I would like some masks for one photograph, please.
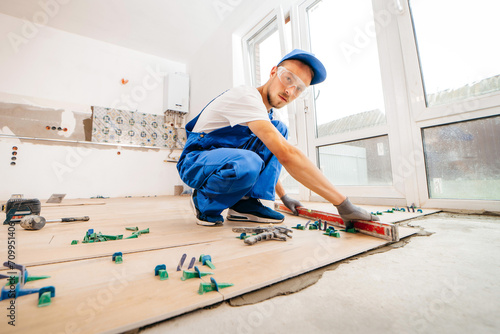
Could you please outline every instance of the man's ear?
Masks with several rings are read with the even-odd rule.
[[[275,66],[271,69],[270,75],[270,79],[271,78],[277,74],[278,68],[279,67]]]

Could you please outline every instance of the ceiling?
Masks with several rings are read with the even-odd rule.
[[[0,13],[24,19],[34,21],[38,18],[49,17],[47,25],[54,28],[162,57],[174,61],[186,63],[193,54],[231,17],[234,22],[234,15],[248,15],[249,10],[266,0],[254,0],[250,1],[236,0],[40,0],[0,0]],[[41,5],[45,3],[53,4],[44,10]]]

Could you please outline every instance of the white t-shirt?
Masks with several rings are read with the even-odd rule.
[[[230,126],[241,125],[246,126],[249,121],[264,120],[270,121],[267,110],[262,100],[260,93],[256,88],[248,86],[239,86],[229,90],[210,103],[201,114],[192,132],[203,132],[207,133],[225,127]]]

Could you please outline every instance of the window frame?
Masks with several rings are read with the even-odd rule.
[[[430,198],[427,179],[427,172],[423,155],[423,145],[422,130],[425,128],[478,119],[493,116],[500,114],[500,91],[478,96],[447,104],[432,106],[427,106],[416,38],[408,0],[396,0],[401,6],[401,14],[397,16],[397,20],[402,54],[405,60],[404,73],[406,80],[407,92],[409,101],[412,133],[414,139],[412,144],[414,150],[422,151],[422,157],[416,168],[417,184],[417,190],[423,207],[435,208],[481,210],[498,210],[499,201],[460,199],[442,199]]]

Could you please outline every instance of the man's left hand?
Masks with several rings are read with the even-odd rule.
[[[297,210],[295,209],[298,207],[302,207],[303,205],[297,200],[292,198],[285,194],[285,195],[280,198],[283,203],[287,208],[291,210],[293,214],[297,216],[298,214]]]
[[[353,228],[354,224],[353,220],[379,221],[379,218],[369,213],[365,210],[359,207],[354,205],[350,202],[349,198],[346,198],[342,203],[336,206],[338,212],[345,224],[346,228]]]

